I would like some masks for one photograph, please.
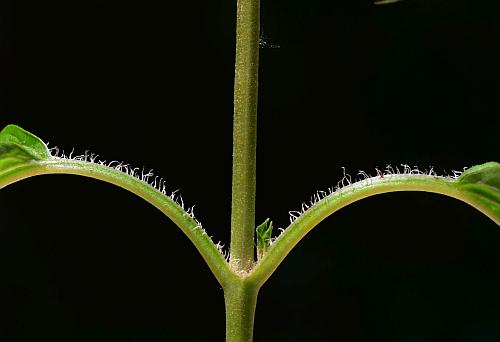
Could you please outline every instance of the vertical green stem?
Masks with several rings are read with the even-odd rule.
[[[225,287],[224,289],[226,313],[226,342],[251,342],[253,338],[253,332],[254,318],[258,292],[259,288],[255,284],[241,281]]]
[[[232,268],[240,277],[224,285],[224,291],[226,311],[226,342],[252,342],[254,318],[258,291],[258,286],[245,280],[245,275],[250,272],[254,265],[255,198],[256,186],[256,139],[257,117],[258,77],[260,0],[237,0],[237,22],[234,103],[232,198],[230,262]]]
[[[252,269],[254,262],[255,197],[256,185],[256,136],[257,114],[258,78],[259,39],[259,9],[260,5],[259,0],[237,0],[236,58],[235,67],[234,109],[233,144],[232,212],[231,221],[231,244],[230,249],[231,265],[236,272],[245,273]]]

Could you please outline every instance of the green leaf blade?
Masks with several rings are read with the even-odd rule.
[[[26,153],[23,149],[18,147],[11,144],[4,144],[0,143],[0,175],[4,171],[12,168],[20,164],[23,164],[32,159],[30,154]]]
[[[26,166],[33,162],[50,159],[50,153],[44,142],[39,138],[16,125],[9,125],[0,131],[0,180],[8,175],[11,170]]]
[[[500,217],[500,163],[494,162],[489,162],[484,164],[472,167],[465,171],[457,180],[457,185],[465,195],[478,205],[488,208],[495,213],[495,217]]]
[[[19,149],[18,154],[23,155],[23,159],[43,160],[50,157],[50,153],[45,143],[40,138],[16,125],[7,125],[0,133],[0,144],[6,146],[15,146]],[[28,155],[32,158],[27,158]],[[22,150],[25,153],[21,153]]]

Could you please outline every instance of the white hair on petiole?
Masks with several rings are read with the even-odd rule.
[[[133,167],[123,162],[113,160],[109,162],[99,159],[99,155],[86,150],[83,154],[78,155],[74,155],[74,147],[69,154],[66,154],[64,150],[61,150],[56,146],[49,148],[48,149],[52,158],[57,159],[63,159],[72,160],[80,162],[88,162],[108,167],[129,175],[149,185],[176,203],[181,208],[184,210],[184,216],[190,217],[196,224],[193,228],[194,231],[200,230],[203,235],[205,235],[212,240],[211,236],[208,236],[201,223],[194,215],[194,205],[185,209],[185,204],[183,198],[179,193],[179,189],[173,191],[167,196],[167,185],[165,180],[161,177],[154,174],[153,169],[149,169],[149,171],[145,171],[145,168]],[[224,250],[224,245],[220,243],[215,244],[216,248],[226,260],[229,260],[229,251]]]
[[[374,176],[364,171],[359,171],[357,174],[358,177],[353,179],[346,171],[346,167],[341,167],[342,171],[342,177],[336,185],[337,186],[329,187],[327,191],[316,191],[311,197],[309,203],[302,203],[300,210],[295,210],[289,211],[289,220],[291,224],[297,220],[306,212],[326,198],[334,195],[341,195],[350,189],[368,186],[372,185],[374,181],[381,180],[385,178],[402,177],[410,175],[414,176],[455,179],[461,175],[462,171],[451,171],[451,175],[444,172],[443,176],[438,175],[432,166],[427,169],[422,170],[415,166],[411,166],[408,164],[403,164],[395,165],[387,164],[383,170],[376,167]],[[273,243],[285,230],[281,229],[278,237],[274,238]]]

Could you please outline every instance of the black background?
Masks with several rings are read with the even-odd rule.
[[[369,1],[308,1],[262,0],[262,23],[267,42],[281,47],[261,49],[260,78],[257,222],[270,217],[279,228],[288,225],[288,210],[296,210],[314,191],[335,185],[342,176],[342,165],[351,173],[402,163],[434,168],[441,172],[499,159],[498,126],[500,79],[500,13],[493,0],[413,0],[378,8]],[[179,190],[214,240],[229,241],[235,1],[66,1],[4,0],[0,2],[0,127],[14,122],[64,150],[93,151],[106,160],[118,160],[152,169],[167,179],[169,191]],[[224,341],[224,294],[197,253],[178,229],[150,205],[110,185],[72,176],[43,176],[12,185],[0,191],[0,338],[5,341]],[[462,202],[430,194],[398,193],[371,198],[352,205],[325,220],[300,243],[261,290],[256,316],[255,341],[496,341],[500,339],[500,232],[495,224]]]

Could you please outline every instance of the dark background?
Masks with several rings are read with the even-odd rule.
[[[260,79],[257,222],[270,216],[277,227],[287,227],[289,210],[296,210],[314,191],[335,185],[342,176],[342,165],[351,173],[402,163],[450,171],[499,158],[498,132],[500,101],[500,11],[493,0],[412,0],[377,8],[368,1],[319,1],[262,0],[262,23],[267,42],[281,47],[261,49]],[[1,0],[0,9],[0,127],[14,122],[64,150],[93,151],[107,160],[118,160],[148,168],[167,178],[169,191],[179,189],[188,205],[196,204],[196,214],[214,239],[228,242],[230,221],[232,96],[235,14],[235,1],[123,1]],[[161,213],[131,194],[107,184],[72,176],[44,176],[17,183],[0,191],[0,340],[8,341],[224,341],[223,292],[188,240]],[[500,341],[500,231],[496,225],[462,202],[431,194],[399,193],[370,198],[349,206],[326,220],[300,243],[261,290],[256,316],[255,341]]]

